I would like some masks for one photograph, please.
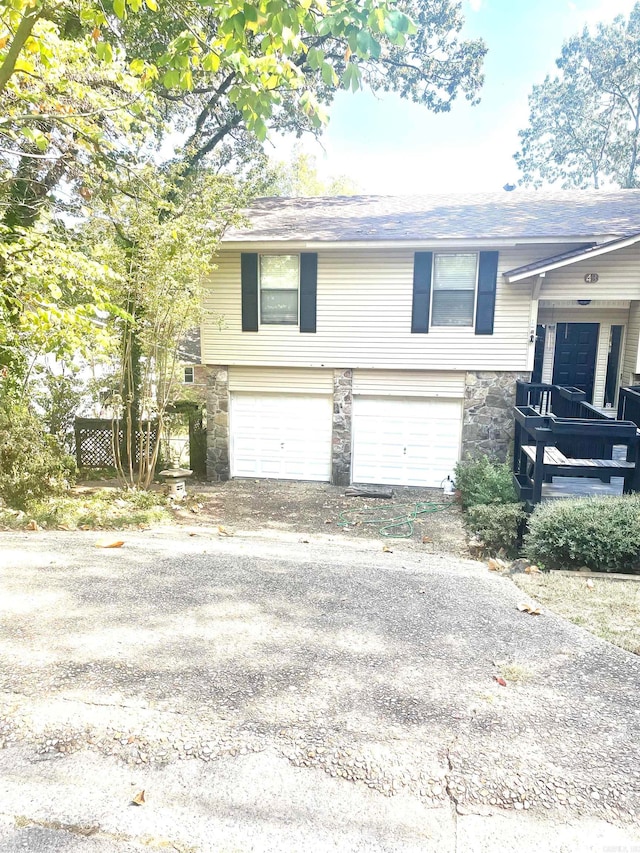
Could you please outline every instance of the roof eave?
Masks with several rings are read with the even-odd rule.
[[[640,242],[640,233],[617,239],[612,242],[593,246],[569,258],[555,260],[551,258],[541,261],[539,265],[529,269],[517,268],[502,274],[508,283],[516,283],[525,279],[541,275],[553,270],[568,266],[624,248]]]

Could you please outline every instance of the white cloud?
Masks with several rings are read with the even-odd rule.
[[[581,24],[587,25],[592,30],[598,23],[611,21],[615,17],[621,14],[627,17],[635,4],[635,0],[600,0],[594,7],[588,10],[579,10],[574,3],[569,3],[569,7],[576,17],[580,18]]]
[[[484,0],[468,0],[469,4],[470,7],[473,12],[479,12],[482,6],[482,1]]]

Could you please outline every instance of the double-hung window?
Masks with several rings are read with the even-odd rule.
[[[298,325],[299,303],[300,255],[279,254],[269,255],[259,255],[260,320],[261,324]]]
[[[434,255],[431,318],[431,326],[472,326],[474,322],[474,315],[477,279],[478,275],[478,253],[439,253]]]

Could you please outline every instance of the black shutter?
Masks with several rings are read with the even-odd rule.
[[[300,257],[300,332],[315,333],[316,329],[317,280],[317,253],[302,253]]]
[[[241,291],[242,313],[242,331],[258,331],[258,255],[255,253],[241,253]]]
[[[479,263],[475,334],[480,335],[493,335],[496,292],[498,260],[499,253],[495,250],[494,251],[480,252]]]
[[[413,292],[411,333],[427,333],[429,329],[430,302],[433,252],[415,252],[414,259]]]

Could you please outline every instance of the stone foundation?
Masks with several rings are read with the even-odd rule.
[[[530,381],[530,372],[466,372],[462,440],[462,459],[473,458],[485,455],[500,461],[506,461],[509,457],[514,434],[514,424],[513,407],[515,403],[516,379]]]
[[[334,370],[333,413],[332,440],[332,477],[331,482],[336,485],[349,485],[351,470],[351,440],[352,418],[352,385],[353,371],[349,369]]]
[[[229,407],[228,368],[221,366],[207,366],[206,371],[207,436],[207,479],[217,481],[227,481],[230,476],[229,449]]]

